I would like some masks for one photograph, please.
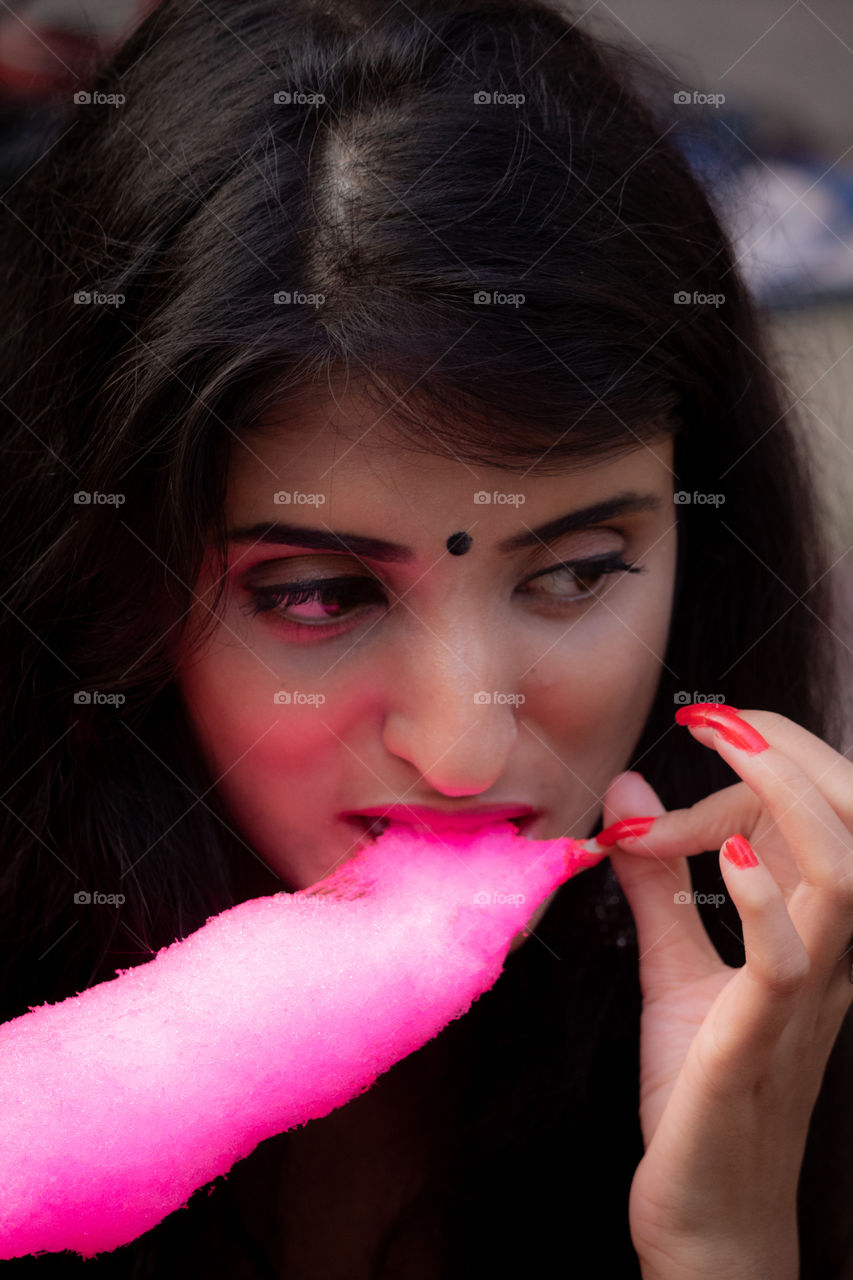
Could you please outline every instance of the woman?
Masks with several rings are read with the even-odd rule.
[[[563,1273],[575,1245],[607,1275],[791,1276],[815,1277],[853,1275],[844,1067],[850,1061],[850,763],[840,755],[826,550],[810,471],[717,218],[674,141],[673,85],[544,4],[437,0],[411,5],[164,1],[115,57],[48,154],[14,190],[6,233],[4,641],[7,662],[3,810],[9,858],[3,884],[4,1020],[112,977],[240,900],[313,884],[366,840],[367,810],[416,803],[447,815],[506,801],[537,810],[531,836],[581,836],[636,816],[644,835],[561,887],[516,939],[500,981],[464,1016],[343,1109],[269,1141],[145,1237],[84,1265],[112,1276],[165,1276],[178,1263],[209,1275],[327,1277]],[[673,712],[714,702],[729,739],[693,718],[689,744]],[[6,1264],[60,1275],[79,1267],[77,1256],[47,1255]],[[733,833],[746,839],[741,867],[719,852]],[[120,903],[74,902],[79,890],[124,896]]]

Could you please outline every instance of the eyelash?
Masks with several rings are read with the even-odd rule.
[[[285,583],[251,589],[252,598],[245,610],[253,617],[265,612],[278,612],[282,623],[292,632],[302,633],[306,638],[341,633],[342,624],[306,623],[293,621],[283,616],[285,609],[313,602],[320,603],[324,596],[329,604],[328,596],[332,594],[332,603],[346,606],[366,582],[379,587],[373,580],[353,575],[313,579],[297,583]],[[577,578],[590,574],[600,577],[619,572],[639,573],[645,571],[645,566],[625,561],[619,552],[603,556],[562,563],[536,574],[528,582],[543,576],[549,576],[566,569]],[[596,591],[588,591],[584,595],[564,598],[563,603],[582,603],[596,598]]]

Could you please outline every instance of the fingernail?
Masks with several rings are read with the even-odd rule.
[[[745,868],[759,865],[759,861],[748,841],[741,834],[733,834],[723,843],[722,852],[732,864],[739,868]]]
[[[596,837],[590,837],[582,842],[582,848],[573,850],[572,856],[577,869],[597,866],[609,853],[609,849],[597,847]]]
[[[769,745],[760,733],[739,716],[735,709],[726,704],[695,704],[679,707],[675,714],[676,723],[685,726],[705,726],[717,730],[726,742],[753,754],[765,750]]]
[[[656,818],[656,816],[639,816],[615,822],[593,837],[600,847],[609,847],[626,837],[646,835]]]

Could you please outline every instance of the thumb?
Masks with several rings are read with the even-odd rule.
[[[664,813],[665,809],[654,790],[638,771],[629,771],[616,775],[605,792],[604,804],[603,827],[608,826],[617,821],[636,816],[657,816]]]
[[[705,976],[710,966],[715,970],[719,967],[719,957],[708,936],[693,898],[692,883],[686,857],[662,859],[645,852],[645,856],[623,851],[617,843],[610,851],[611,865],[631,908],[637,932],[644,995],[653,995],[656,983]],[[639,772],[630,771],[614,778],[604,796],[604,825],[632,816],[658,816],[667,812],[655,791]]]

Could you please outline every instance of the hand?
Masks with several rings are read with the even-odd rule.
[[[733,744],[712,726],[688,725],[697,742],[716,750],[742,779],[686,809],[667,812],[638,772],[619,775],[606,792],[604,821],[659,814],[646,835],[620,842],[610,860],[631,907],[638,933],[642,998],[640,1058],[640,1118],[646,1151],[635,1172],[629,1203],[630,1228],[645,1279],[794,1280],[799,1275],[796,1194],[810,1120],[828,1058],[853,997],[850,975],[853,918],[853,764],[813,734],[778,714],[698,704],[678,711],[680,724],[713,713],[715,724],[758,730],[755,752]],[[758,857],[757,865],[738,868],[721,851],[720,870],[742,921],[746,960],[740,969],[723,965],[703,926],[693,896],[687,856],[718,847],[736,832],[747,838]]]

